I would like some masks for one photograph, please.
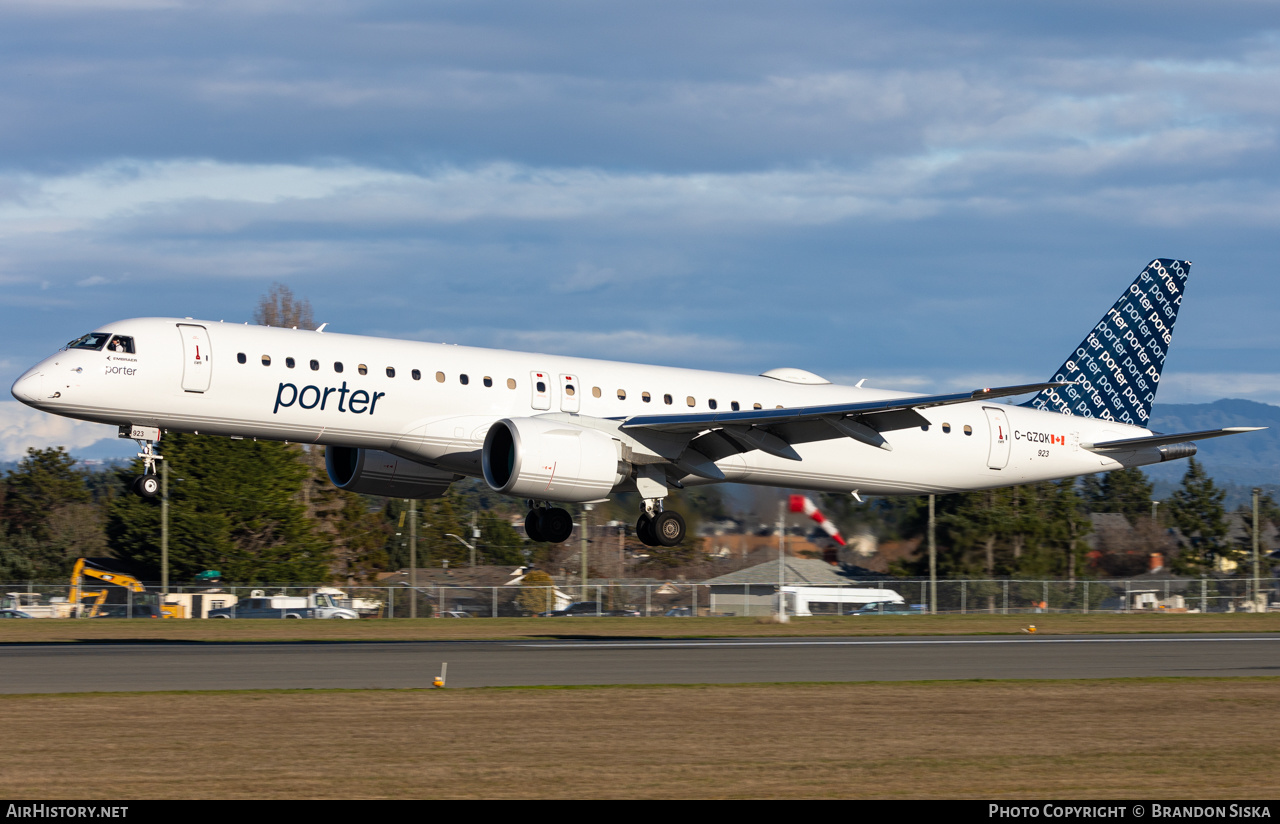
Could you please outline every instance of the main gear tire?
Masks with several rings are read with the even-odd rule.
[[[654,532],[653,527],[653,518],[647,512],[641,514],[636,525],[636,535],[643,544],[650,547],[655,547],[660,545]]]
[[[530,510],[526,517],[525,526],[526,534],[530,541],[539,542],[546,542],[541,529],[541,516],[542,510],[535,508]]]
[[[546,541],[554,544],[558,544],[568,540],[572,533],[574,524],[569,512],[560,508],[550,508],[543,511],[539,527]]]
[[[652,528],[655,538],[661,546],[672,547],[679,545],[684,539],[686,532],[686,526],[682,517],[674,511],[665,511],[652,518]]]

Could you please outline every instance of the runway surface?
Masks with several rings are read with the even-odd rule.
[[[1100,678],[1158,676],[1280,676],[1280,635],[1215,634],[1211,635],[817,638],[766,639],[351,643],[160,643],[0,645],[0,693],[311,688],[425,688],[447,661],[449,687],[548,685],[832,681],[882,681],[976,679]]]

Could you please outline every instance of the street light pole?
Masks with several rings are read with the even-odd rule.
[[[163,607],[164,599],[168,594],[169,565],[168,560],[169,526],[168,470],[168,461],[161,461],[161,503],[162,513],[161,536],[161,603]]]
[[[778,571],[779,575],[777,619],[779,623],[788,623],[789,619],[787,612],[785,594],[783,588],[785,584],[785,548],[786,508],[787,500],[785,496],[779,503],[779,517],[778,521],[779,535],[779,562]]]
[[[1252,512],[1253,528],[1252,533],[1253,583],[1253,598],[1256,610],[1264,607],[1261,596],[1260,537],[1259,506],[1260,488],[1252,488]]]
[[[935,496],[931,493],[928,497],[928,544],[930,579],[930,587],[929,608],[930,614],[936,614],[937,592],[937,564],[936,541]]]
[[[581,577],[581,601],[588,601],[588,542],[589,514],[592,509],[592,504],[584,504],[580,521],[580,555]]]
[[[410,585],[411,589],[410,602],[410,618],[417,618],[417,582],[416,578],[417,566],[416,552],[417,534],[416,499],[409,499],[410,522],[409,527],[410,571]]]

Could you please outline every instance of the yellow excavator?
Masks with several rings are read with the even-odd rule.
[[[89,591],[84,588],[85,582],[89,579],[126,588],[137,596],[130,602],[132,614],[125,617],[145,616],[149,617],[178,618],[185,617],[185,610],[183,606],[161,604],[159,594],[148,592],[143,584],[134,576],[111,568],[103,559],[79,558],[74,565],[71,580],[71,585],[67,600],[79,617],[97,618],[102,616],[108,593],[106,589]]]

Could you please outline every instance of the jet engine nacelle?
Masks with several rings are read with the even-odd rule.
[[[434,468],[381,451],[349,447],[329,446],[326,450],[326,469],[330,480],[338,488],[353,492],[391,497],[420,499],[442,497],[452,482],[462,476]]]
[[[604,498],[625,479],[629,467],[620,461],[620,443],[606,433],[559,421],[526,417],[501,420],[492,425],[487,434],[482,452],[482,469],[486,481],[495,491],[522,497],[563,502],[588,502]]]

